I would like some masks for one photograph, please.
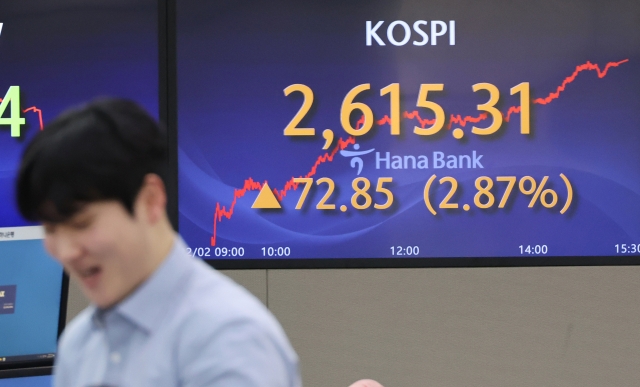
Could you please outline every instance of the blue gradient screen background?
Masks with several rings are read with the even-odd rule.
[[[547,256],[616,256],[616,244],[640,244],[640,24],[640,3],[625,1],[588,1],[573,3],[514,1],[418,1],[212,2],[189,0],[178,2],[178,105],[179,227],[188,244],[210,259],[275,258],[263,255],[263,247],[289,247],[291,254],[280,258],[392,258],[392,246],[419,246],[419,257],[521,257],[520,246],[547,245]],[[500,90],[499,110],[504,111],[519,104],[519,96],[508,93],[511,87],[529,81],[532,99],[548,97],[581,65],[589,62],[604,70],[607,63],[627,60],[600,78],[595,70],[582,70],[550,104],[531,104],[531,135],[520,134],[520,114],[513,114],[496,135],[483,137],[471,133],[471,124],[462,127],[466,136],[458,141],[446,127],[436,136],[424,137],[412,133],[416,120],[401,118],[401,136],[390,136],[389,124],[375,124],[368,134],[355,139],[361,150],[376,149],[363,157],[362,175],[374,184],[379,177],[393,177],[394,206],[386,210],[355,210],[350,204],[352,180],[358,176],[349,159],[337,154],[332,161],[320,164],[313,178],[330,177],[337,187],[328,202],[348,206],[348,211],[315,209],[327,186],[313,187],[302,210],[294,210],[303,188],[288,191],[278,211],[251,209],[259,190],[252,190],[236,200],[231,218],[223,217],[216,223],[216,245],[212,241],[216,205],[231,209],[235,190],[242,188],[248,177],[281,190],[289,179],[307,174],[323,151],[322,131],[329,127],[340,139],[349,137],[340,124],[340,108],[345,95],[358,84],[371,83],[371,90],[355,99],[371,107],[376,121],[389,113],[389,96],[380,97],[380,89],[396,81],[401,86],[401,111],[418,110],[423,118],[434,118],[428,110],[415,107],[421,83],[444,83],[444,92],[430,92],[429,98],[443,107],[449,124],[451,114],[478,116],[477,105],[488,101],[488,92],[472,92],[474,83],[489,82]],[[396,20],[456,21],[456,45],[449,45],[449,35],[438,38],[437,45],[414,46],[411,42],[422,39],[414,32],[405,46],[393,46],[387,38],[387,26]],[[547,186],[557,192],[559,204],[548,210],[539,203],[528,209],[530,198],[515,187],[505,208],[496,208],[506,184],[494,182],[497,176],[533,176],[537,182],[549,175]],[[284,137],[283,130],[302,106],[301,92],[285,96],[282,90],[296,82],[310,87],[314,94],[313,107],[299,126],[317,128],[315,137]],[[431,190],[431,202],[437,207],[449,190],[449,184],[437,185],[437,179],[451,175],[460,185],[451,201],[461,204],[457,210],[437,209],[436,217],[427,210],[423,197],[424,185],[434,173],[438,176]],[[430,169],[376,169],[375,152],[394,155],[427,155]],[[473,151],[482,156],[483,169],[433,169],[433,152],[470,156]],[[496,203],[488,210],[473,205],[476,177],[491,176]],[[366,21],[385,21],[377,32],[386,45],[366,45]],[[560,214],[568,191],[559,174],[565,174],[573,187],[573,202],[566,213]],[[242,248],[244,255],[222,256],[222,248]],[[373,203],[384,203],[383,194],[373,194]],[[395,29],[397,41],[402,39],[402,28]],[[487,128],[491,120],[484,120],[476,125]],[[469,211],[462,210],[463,203],[472,205]]]

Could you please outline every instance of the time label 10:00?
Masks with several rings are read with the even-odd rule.
[[[373,111],[369,106],[361,102],[354,102],[357,96],[371,88],[371,84],[367,83],[356,86],[347,93],[343,101],[340,111],[340,119],[343,129],[352,136],[362,136],[370,131],[374,123]],[[432,120],[426,120],[432,125],[428,127],[415,126],[413,132],[418,135],[428,136],[437,134],[445,126],[446,116],[443,108],[436,103],[428,100],[428,92],[444,92],[444,84],[421,84],[417,100],[416,106],[431,111],[436,117]],[[472,86],[472,91],[477,92],[483,90],[489,92],[489,99],[486,103],[477,105],[478,110],[487,117],[492,117],[492,124],[485,128],[473,126],[471,132],[477,135],[491,135],[497,132],[502,125],[504,118],[502,113],[496,106],[500,98],[500,92],[495,85],[488,83],[477,83]],[[295,92],[301,92],[304,98],[302,106],[284,130],[284,136],[315,136],[315,128],[302,128],[298,126],[311,109],[314,99],[313,91],[309,86],[302,84],[292,84],[284,89],[285,97]],[[400,125],[401,111],[400,104],[401,96],[399,83],[392,83],[380,90],[380,96],[390,95],[390,108],[389,121],[392,135],[400,135]],[[523,82],[510,89],[511,95],[520,94],[520,104],[514,111],[520,113],[521,134],[530,134],[530,86],[528,82]],[[350,118],[353,111],[360,111],[364,119],[361,127],[353,127]]]
[[[263,247],[261,248],[263,257],[289,257],[291,253],[291,251],[290,247]]]

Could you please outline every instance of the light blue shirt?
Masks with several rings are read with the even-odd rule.
[[[116,387],[214,386],[219,387],[297,387],[301,385],[297,357],[280,325],[264,305],[247,291],[200,260],[187,255],[185,243],[177,236],[172,251],[156,272],[129,296],[111,309],[103,311],[91,305],[71,322],[61,337],[54,369],[54,387],[67,387],[111,386]]]

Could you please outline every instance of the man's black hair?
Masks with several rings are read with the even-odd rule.
[[[27,219],[54,222],[62,222],[72,217],[87,203],[109,200],[118,200],[132,215],[134,202],[146,175],[150,173],[158,174],[166,183],[166,168],[167,141],[164,129],[139,106],[132,101],[120,99],[99,99],[78,108],[71,109],[63,113],[36,135],[24,151],[16,184],[17,201],[20,212]]]

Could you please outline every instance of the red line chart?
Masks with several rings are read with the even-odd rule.
[[[250,177],[245,180],[242,188],[234,190],[234,197],[228,209],[217,202],[214,216],[213,235],[211,239],[211,246],[215,246],[217,233],[217,224],[221,221],[224,216],[227,219],[231,219],[237,200],[245,195],[249,191],[260,190],[267,181],[263,183],[257,182]],[[351,136],[344,140],[340,138],[337,145],[331,152],[327,152],[317,158],[314,164],[306,175],[300,177],[308,178],[315,175],[319,166],[324,163],[333,161],[334,156],[341,150],[345,149],[349,144],[355,144],[355,138]],[[272,189],[278,200],[282,200],[290,189],[296,190],[299,184],[294,182],[294,176],[286,182],[282,190]]]
[[[629,59],[625,59],[617,62],[608,62],[602,71],[599,66],[588,61],[585,63],[577,66],[572,74],[564,79],[562,83],[557,87],[555,92],[550,92],[546,98],[537,98],[532,101],[533,104],[547,105],[559,97],[561,93],[565,91],[567,85],[574,81],[580,72],[587,71],[596,71],[599,78],[604,78],[610,68],[618,66],[629,61]],[[451,114],[447,129],[451,129],[452,125],[457,124],[464,127],[469,123],[477,123],[489,117],[485,112],[476,116],[464,116]],[[419,112],[415,110],[411,112],[405,111],[402,118],[412,119],[416,119],[422,128],[428,125],[433,125],[436,119],[424,119],[420,117]],[[509,122],[511,115],[520,112],[520,106],[511,106],[506,113],[502,113],[505,122]],[[375,122],[379,125],[390,124],[390,118],[386,115]]]
[[[555,91],[551,92],[544,98],[537,98],[532,101],[533,104],[546,105],[557,99],[570,83],[574,81],[582,71],[596,71],[599,78],[605,78],[610,68],[617,67],[630,60],[626,59],[617,62],[608,62],[602,70],[599,66],[588,61],[576,67],[572,74],[565,78]],[[235,189],[232,201],[228,207],[217,202],[213,219],[213,234],[211,238],[211,246],[216,246],[217,226],[224,218],[231,219],[238,199],[242,198],[247,192],[259,190],[269,181],[261,183],[250,177],[245,180],[242,188]],[[319,166],[324,163],[332,162],[336,154],[351,144],[355,144],[355,137],[350,136],[346,139],[340,138],[334,149],[318,157],[308,173],[300,177],[311,177],[315,175]],[[447,129],[451,129],[452,125],[465,126],[469,123],[477,123],[489,117],[485,112],[476,116],[463,116],[451,113]],[[422,118],[417,110],[409,112],[404,110],[402,117],[406,119],[417,120],[423,128],[434,123],[435,119]],[[281,190],[274,188],[273,192],[280,201],[285,197],[288,191],[298,189],[293,177],[286,182]],[[502,113],[504,121],[508,122],[512,114],[520,112],[520,106],[511,106],[506,113]],[[384,115],[381,119],[375,121],[378,126],[390,124],[390,119],[388,115]],[[363,115],[357,123],[356,128],[360,128],[364,123]]]
[[[36,107],[37,106],[33,106],[29,108],[28,108],[23,111],[24,113],[32,111],[33,112],[37,114],[39,119],[39,124],[40,130],[43,130],[44,127],[42,114],[42,110]]]
[[[44,125],[43,123],[42,110],[36,107],[37,106],[33,106],[23,110],[23,113],[32,112],[36,113],[38,116],[39,120],[40,130],[43,130]],[[4,99],[0,98],[0,102],[2,102],[2,100]]]

